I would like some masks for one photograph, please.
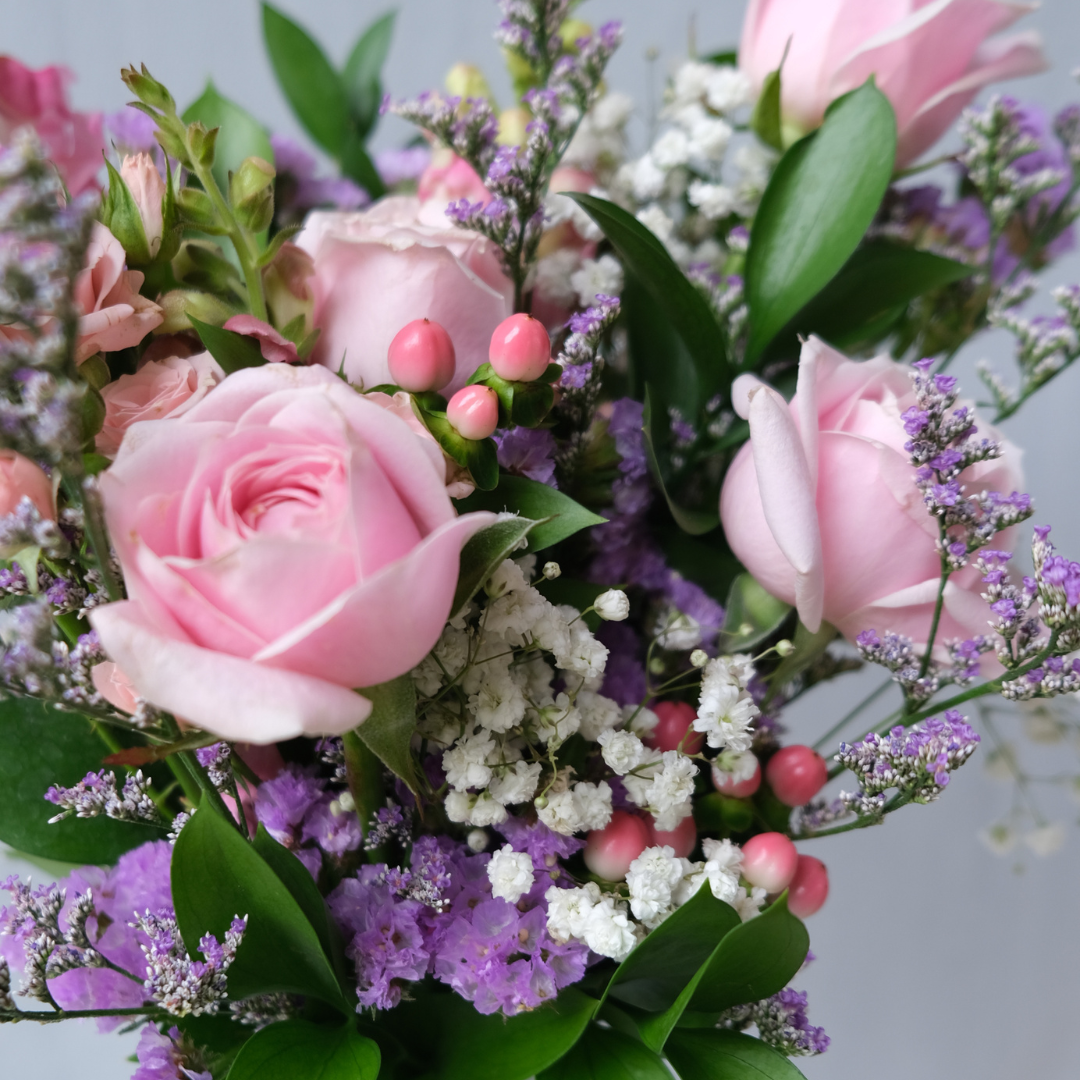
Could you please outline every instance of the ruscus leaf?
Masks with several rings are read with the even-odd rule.
[[[493,523],[473,535],[462,550],[458,584],[451,611],[456,614],[466,605],[504,559],[508,558],[518,549],[518,545],[540,522],[528,518],[518,517]]]
[[[552,1066],[538,1075],[537,1080],[670,1080],[670,1073],[659,1056],[638,1040],[622,1032],[590,1024],[581,1038],[568,1052]]]
[[[800,1080],[804,1076],[783,1054],[760,1040],[741,1033],[719,1029],[694,1031],[679,1030],[673,1034],[666,1047],[666,1055],[683,1080]]]
[[[396,17],[396,11],[390,11],[372,22],[357,41],[346,62],[342,77],[346,91],[352,120],[361,139],[366,138],[377,119],[382,97],[381,74],[391,43]]]
[[[263,357],[258,343],[254,338],[202,322],[189,314],[189,319],[199,336],[204,346],[225,371],[230,374],[243,368],[260,366],[266,363]]]
[[[416,794],[418,787],[418,780],[410,743],[416,728],[416,693],[415,684],[409,672],[389,682],[362,689],[360,693],[374,704],[371,714],[356,730],[357,735],[378,758]]]
[[[289,1020],[271,1025],[257,1032],[240,1050],[227,1075],[227,1080],[376,1080],[380,1071],[381,1057],[378,1045],[372,1040],[360,1034],[349,1025],[334,1027],[319,1025],[302,1020]]]

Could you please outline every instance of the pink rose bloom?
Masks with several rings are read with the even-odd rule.
[[[725,479],[720,500],[721,520],[732,550],[761,585],[778,598],[796,605],[803,624],[815,631],[825,619],[850,639],[865,629],[892,630],[925,645],[939,584],[938,525],[923,504],[904,445],[908,440],[900,415],[916,401],[906,368],[883,356],[862,363],[849,360],[814,337],[803,346],[796,393],[789,406],[778,393],[750,376],[741,376],[732,388],[736,409],[750,420],[751,440],[739,451]],[[950,577],[937,642],[986,633],[991,614],[980,596],[980,574],[970,566]],[[1014,491],[1023,482],[1012,463],[1019,453],[1007,443],[1004,458],[971,466],[960,478],[971,490]],[[1009,547],[1007,534],[998,534],[994,548]],[[979,425],[984,435],[999,437],[986,425]]]
[[[0,517],[14,512],[23,498],[29,498],[44,519],[55,520],[56,516],[52,481],[36,463],[16,451],[0,447]]]
[[[27,125],[32,126],[45,147],[49,158],[56,166],[69,191],[75,196],[97,187],[96,178],[103,165],[104,140],[101,113],[82,114],[69,110],[66,99],[66,85],[72,78],[71,72],[61,67],[49,67],[33,71],[11,57],[0,56],[0,144],[7,144],[14,129]]]
[[[81,363],[96,352],[110,352],[137,345],[148,333],[163,322],[163,313],[159,305],[138,294],[145,276],[140,272],[126,269],[124,248],[104,225],[94,222],[86,257],[86,267],[77,275],[74,287],[74,299],[80,310],[76,362]]]
[[[1036,5],[986,0],[749,0],[739,52],[739,64],[759,94],[766,75],[777,68],[790,38],[790,49],[782,71],[782,113],[785,126],[798,135],[818,127],[830,102],[864,83],[871,74],[896,111],[899,135],[897,166],[912,162],[933,145],[986,84],[1042,71],[1048,66],[1036,32],[992,38]]]
[[[453,226],[449,221],[435,227],[419,221],[420,201],[409,197],[387,197],[365,211],[345,212],[312,212],[296,242],[314,258],[315,325],[322,331],[312,357],[336,372],[344,361],[344,373],[351,382],[368,387],[391,381],[387,360],[389,344],[400,329],[413,320],[427,318],[442,324],[452,338],[457,358],[457,372],[444,393],[449,396],[462,387],[475,369],[487,360],[491,336],[498,324],[512,313],[513,287],[501,268],[496,245],[479,234]]]
[[[123,571],[129,599],[95,608],[90,617],[105,649],[147,701],[225,739],[264,744],[303,735],[340,734],[363,722],[372,706],[352,689],[383,683],[412,669],[435,644],[450,613],[463,543],[494,516],[482,513],[457,516],[445,490],[442,453],[398,418],[365,399],[324,368],[269,365],[235,372],[195,407],[177,417],[132,426],[100,484],[109,528]]]
[[[106,409],[104,424],[96,439],[96,448],[99,453],[111,457],[119,450],[124,434],[131,425],[139,421],[160,419],[182,415],[204,398],[207,393],[225,377],[225,373],[207,351],[190,357],[173,356],[159,361],[145,361],[134,375],[123,375],[100,390]]]

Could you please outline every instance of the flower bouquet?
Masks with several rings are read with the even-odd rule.
[[[211,87],[184,111],[146,67],[123,70],[133,106],[108,119],[69,110],[62,72],[0,59],[0,513],[0,840],[33,858],[71,864],[55,885],[9,879],[0,924],[0,1023],[96,1018],[104,1029],[140,1030],[136,1080],[586,1080],[791,1080],[794,1058],[829,1046],[791,982],[811,957],[805,924],[829,894],[822,839],[938,798],[979,745],[977,699],[1042,700],[1080,689],[1080,571],[1035,527],[1027,574],[1012,553],[1032,512],[1010,447],[993,429],[1080,355],[1080,286],[1056,290],[1057,316],[1023,315],[1038,270],[1071,245],[1080,176],[1080,108],[1055,117],[1004,96],[970,108],[982,86],[1044,65],[1032,35],[997,35],[1022,12],[996,0],[882,6],[870,0],[750,0],[740,51],[689,58],[674,70],[648,150],[630,157],[624,130],[633,104],[603,83],[621,29],[588,26],[566,0],[501,0],[498,32],[517,98],[501,111],[479,70],[455,66],[444,90],[397,102],[380,85],[393,15],[370,25],[339,72],[301,26],[264,4],[265,44],[285,97],[338,176]],[[811,747],[784,728],[784,707],[819,684],[872,664],[886,681]],[[946,369],[962,344],[991,325],[1015,335],[1018,376],[986,372],[981,416]],[[420,135],[400,151],[368,151],[381,110],[412,120]],[[960,149],[918,164],[956,120]],[[917,179],[936,166],[947,191]]]

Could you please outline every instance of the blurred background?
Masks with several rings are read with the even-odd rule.
[[[1080,1002],[1080,878],[1078,808],[1063,783],[1031,785],[1038,818],[1060,828],[1065,841],[1053,854],[1037,854],[1057,832],[1042,830],[1003,855],[992,853],[979,834],[1008,816],[1017,789],[985,743],[937,805],[907,807],[880,827],[803,843],[802,850],[827,861],[833,893],[823,910],[808,921],[816,960],[794,983],[810,993],[812,1023],[823,1025],[834,1041],[826,1055],[797,1062],[810,1080],[1013,1080],[1017,1077],[1069,1080],[1080,1076],[1080,1043],[1072,1029]],[[118,77],[122,65],[144,62],[184,106],[200,94],[208,78],[272,129],[307,142],[276,85],[262,45],[259,4],[251,0],[0,0],[0,49],[34,68],[59,62],[74,70],[73,106],[81,110],[114,111],[130,98]],[[629,131],[638,152],[644,149],[652,109],[672,68],[692,49],[707,53],[737,45],[745,3],[737,0],[592,0],[579,13],[594,25],[618,17],[625,25],[625,41],[610,68],[610,86],[633,95],[639,107]],[[397,28],[383,79],[396,99],[439,84],[454,61],[481,65],[501,103],[510,101],[509,83],[490,32],[498,19],[493,0],[398,0]],[[1080,458],[1080,366],[1063,374],[1005,425],[1007,437],[1023,448],[1027,487],[1037,506],[1036,523],[1052,524],[1058,550],[1080,558],[1080,497],[1075,470]],[[43,1027],[26,1023],[0,1029],[0,1076],[127,1080],[137,1035],[103,1037],[88,1021]],[[1074,0],[1047,0],[1018,26],[1040,30],[1053,67],[1046,73],[1002,88],[1055,110],[1080,98],[1080,5]],[[339,65],[364,26],[392,5],[386,0],[276,0],[276,5],[302,23]],[[1013,712],[1001,712],[994,727],[1034,773],[1059,776],[1080,773],[1080,742]],[[812,691],[783,717],[795,740],[810,743],[881,680],[873,670]],[[1011,340],[991,333],[963,351],[954,367],[968,393],[976,393],[975,362],[987,358],[1012,382]],[[1060,259],[1043,278],[1045,288],[1080,281],[1080,253]],[[380,124],[374,147],[402,145],[412,132],[392,116]],[[47,875],[0,846],[0,881],[10,873]]]

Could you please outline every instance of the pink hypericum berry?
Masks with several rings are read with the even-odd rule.
[[[388,363],[391,377],[398,386],[412,393],[440,390],[453,379],[456,368],[455,350],[449,334],[440,324],[424,318],[410,322],[395,335],[388,349]]]
[[[650,830],[644,819],[625,811],[615,810],[606,828],[590,831],[584,852],[584,861],[589,870],[605,880],[612,881],[624,880],[631,863],[650,845]]]
[[[696,717],[696,711],[687,703],[666,701],[658,703],[652,707],[660,721],[643,741],[650,747],[664,751],[681,749],[688,754],[700,753],[706,739],[703,733],[690,731],[691,726]]]
[[[550,363],[550,338],[542,323],[528,314],[518,313],[502,321],[495,330],[490,343],[489,360],[496,374],[504,380],[526,382],[539,379]]]
[[[712,769],[712,777],[715,788],[720,794],[735,798],[747,798],[755,794],[760,786],[762,776],[760,767],[760,763],[756,763],[753,775],[748,779],[736,781],[731,775],[720,770],[714,765]]]
[[[646,820],[650,834],[650,846],[670,846],[677,857],[687,858],[696,846],[696,826],[692,816],[685,817],[674,830],[666,831],[660,831],[655,828],[654,820],[650,815]]]
[[[789,885],[788,907],[792,914],[800,918],[804,918],[817,912],[823,905],[828,897],[829,885],[827,869],[821,861],[811,856],[802,855],[798,856],[796,872]]]
[[[766,778],[778,800],[785,805],[792,807],[804,805],[820,791],[828,780],[828,768],[823,758],[809,747],[802,745],[793,745],[782,748],[770,759],[766,768]]]
[[[481,440],[493,434],[498,424],[498,397],[494,390],[489,387],[480,385],[470,385],[463,388],[453,395],[447,406],[447,419],[463,438],[474,440]]]
[[[791,840],[781,833],[771,832],[754,836],[743,845],[743,875],[752,885],[762,887],[769,893],[779,893],[789,885],[795,875],[798,859],[798,854]]]

